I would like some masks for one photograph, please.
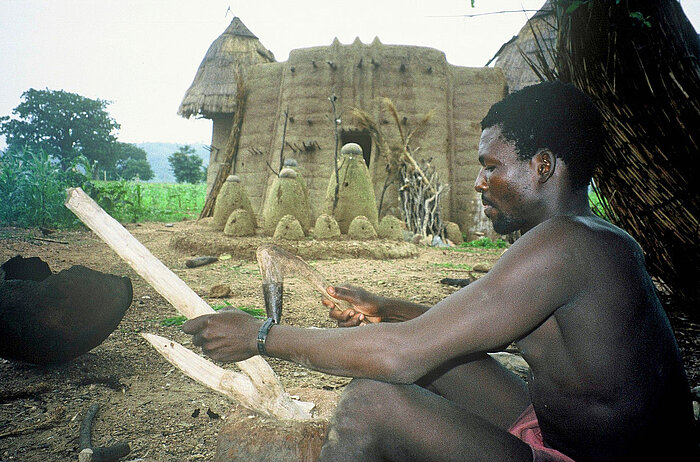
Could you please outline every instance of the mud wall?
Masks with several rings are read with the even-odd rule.
[[[429,159],[438,172],[442,182],[450,184],[450,191],[443,201],[444,218],[459,223],[464,232],[475,226],[480,230],[479,205],[472,186],[479,168],[476,153],[480,133],[479,122],[492,103],[502,98],[505,92],[505,80],[500,69],[458,67],[447,64],[444,53],[437,50],[423,47],[384,45],[376,40],[369,45],[356,40],[352,45],[342,45],[336,41],[330,46],[293,50],[287,62],[255,65],[248,69],[246,81],[249,93],[235,170],[248,190],[252,206],[259,218],[267,188],[272,184],[273,174],[267,163],[279,171],[279,157],[284,134],[284,158],[295,157],[308,184],[313,221],[320,214],[330,176],[333,172],[335,143],[330,95],[338,96],[336,106],[344,141],[354,141],[359,129],[350,114],[353,107],[360,108],[372,116],[390,141],[399,139],[398,130],[392,117],[380,102],[383,97],[391,99],[400,113],[403,130],[412,130],[429,111],[434,110],[433,119],[411,140],[417,159]],[[386,179],[385,160],[374,143],[369,142],[368,164],[378,202]],[[213,146],[224,148],[231,125],[231,118],[214,118]],[[396,187],[385,194],[383,212],[397,205]],[[218,167],[213,150],[208,181]],[[285,135],[285,110],[288,115]]]

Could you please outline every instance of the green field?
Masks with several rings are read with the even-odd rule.
[[[94,188],[88,193],[109,213],[120,222],[136,222],[151,221],[166,222],[197,218],[204,205],[206,194],[206,184],[170,183],[149,183],[130,181],[92,181]]]

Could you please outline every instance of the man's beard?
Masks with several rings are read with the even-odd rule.
[[[494,229],[496,233],[503,235],[509,234],[516,231],[520,230],[522,228],[523,224],[522,220],[520,220],[511,215],[499,213],[491,220]]]

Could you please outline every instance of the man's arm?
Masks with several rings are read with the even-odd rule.
[[[269,338],[269,354],[298,362],[312,368],[335,374],[357,377],[368,377],[394,382],[411,383],[447,360],[478,352],[493,351],[528,334],[553,314],[556,309],[570,302],[585,282],[580,277],[592,269],[580,267],[587,262],[585,247],[576,242],[575,221],[568,218],[556,218],[540,225],[524,235],[506,252],[487,275],[443,300],[420,316],[402,323],[373,325],[352,329],[343,329],[308,333],[300,333],[281,326],[273,328]]]
[[[542,224],[524,235],[507,251],[487,275],[443,300],[420,316],[402,323],[382,323],[347,329],[306,329],[283,326],[272,326],[267,339],[267,352],[272,356],[293,361],[310,368],[335,375],[372,378],[396,383],[411,383],[447,360],[473,353],[491,351],[525,336],[546,320],[558,308],[574,299],[582,284],[579,272],[572,270],[587,260],[581,246],[572,245],[567,229],[572,227],[569,219],[556,219]],[[246,315],[216,314],[201,322],[199,317],[185,325],[184,331],[196,334],[193,342],[216,360],[242,360],[257,353],[255,337],[261,322]],[[584,268],[582,274],[592,269]]]

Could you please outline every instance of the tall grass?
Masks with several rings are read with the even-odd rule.
[[[67,170],[62,170],[50,156],[43,152],[24,151],[0,152],[0,224],[22,227],[68,227],[74,225],[76,218],[63,204],[65,199],[65,188],[73,186],[81,186],[88,190],[90,189],[89,179],[84,173],[88,168],[85,158],[77,158]]]

